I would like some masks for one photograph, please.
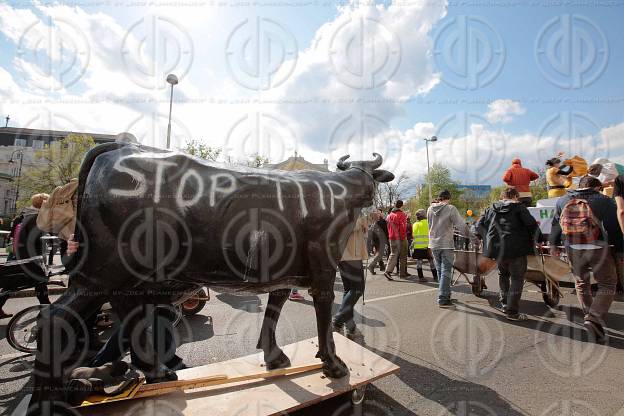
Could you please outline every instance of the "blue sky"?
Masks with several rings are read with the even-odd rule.
[[[387,168],[418,180],[427,169],[423,138],[436,134],[440,139],[431,149],[432,160],[451,167],[454,177],[463,183],[496,184],[511,159],[520,156],[528,167],[538,168],[556,152],[578,153],[591,160],[602,155],[621,162],[624,155],[624,83],[620,82],[624,66],[624,24],[624,3],[603,2],[574,6],[544,6],[541,2],[417,1],[392,3],[272,2],[272,6],[252,6],[231,2],[179,2],[177,7],[160,6],[140,7],[83,2],[80,7],[60,2],[0,2],[0,115],[11,114],[11,126],[81,130],[112,133],[131,131],[145,144],[164,146],[169,92],[163,78],[171,71],[179,75],[180,83],[175,90],[173,145],[180,148],[190,137],[225,149],[225,156],[243,159],[260,152],[276,162],[297,152],[313,162],[336,159],[347,152],[354,158],[367,158],[373,150],[384,154]]]

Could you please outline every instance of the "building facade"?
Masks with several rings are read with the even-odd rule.
[[[302,157],[295,153],[295,155],[282,162],[274,164],[267,164],[263,166],[263,168],[289,171],[302,170],[312,170],[324,172],[329,172],[327,159],[325,159],[323,164],[315,164],[307,161]]]
[[[64,139],[69,134],[87,135],[92,137],[96,144],[115,141],[115,135],[111,135],[83,132],[30,129],[7,127],[0,127],[0,216],[9,217],[15,214],[14,209],[18,193],[18,176],[29,168],[39,166],[46,163],[35,158],[35,153],[56,141]],[[20,173],[20,155],[22,155],[21,168]]]

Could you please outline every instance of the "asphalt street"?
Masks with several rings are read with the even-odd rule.
[[[570,288],[563,288],[564,296],[558,308],[550,309],[545,306],[535,286],[526,284],[521,307],[531,318],[524,322],[509,322],[489,304],[495,299],[497,287],[496,276],[492,273],[487,280],[488,288],[483,299],[471,295],[469,286],[461,282],[454,288],[455,308],[445,310],[436,306],[436,285],[432,282],[401,281],[389,282],[379,274],[368,277],[365,304],[360,301],[357,307],[356,322],[363,333],[365,346],[400,366],[400,373],[374,382],[368,390],[364,407],[357,413],[369,415],[453,415],[620,416],[624,416],[624,304],[621,297],[614,302],[608,319],[610,339],[606,345],[598,345],[585,340],[578,303]],[[177,351],[191,367],[255,353],[255,346],[267,296],[235,296],[211,292],[212,298],[200,314],[187,319],[179,326],[182,343]],[[32,357],[12,350],[5,339],[6,319],[0,321],[0,414],[10,414],[28,390]],[[287,301],[278,328],[278,343],[285,344],[316,336],[316,326],[311,298],[302,290],[307,299],[302,302]],[[298,415],[324,415],[341,416],[353,413],[342,396],[299,412]],[[5,311],[14,313],[36,302],[35,297],[9,300]],[[336,288],[336,309],[341,298],[342,286],[337,278]]]

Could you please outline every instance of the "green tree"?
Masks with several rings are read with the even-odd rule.
[[[41,150],[35,152],[35,158],[39,164],[25,170],[21,175],[20,192],[20,199],[17,203],[18,210],[30,204],[30,196],[36,193],[49,193],[57,187],[66,184],[72,179],[78,177],[82,160],[86,152],[95,145],[93,138],[87,135],[70,134],[65,138],[55,142]]]
[[[261,155],[259,154],[255,154],[250,157],[247,162],[247,166],[256,168],[260,168],[267,164],[271,163],[270,162],[269,158]]]
[[[461,208],[466,204],[461,200],[462,193],[458,187],[458,183],[452,179],[450,169],[439,163],[434,163],[430,169],[430,173],[425,176],[423,184],[417,190],[417,194],[410,201],[410,206],[414,211],[421,208],[426,209],[429,207],[429,179],[431,179],[432,195],[434,200],[440,192],[445,189],[450,191],[452,196],[452,203],[457,206],[461,213]]]
[[[183,150],[186,153],[206,160],[213,161],[217,161],[222,152],[222,148],[208,146],[200,141],[192,140],[187,141]]]

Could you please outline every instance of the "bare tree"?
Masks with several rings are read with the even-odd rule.
[[[408,176],[402,175],[391,182],[382,183],[378,184],[374,197],[374,203],[378,208],[387,209],[393,206],[396,201],[404,198],[407,192],[408,184]]]

